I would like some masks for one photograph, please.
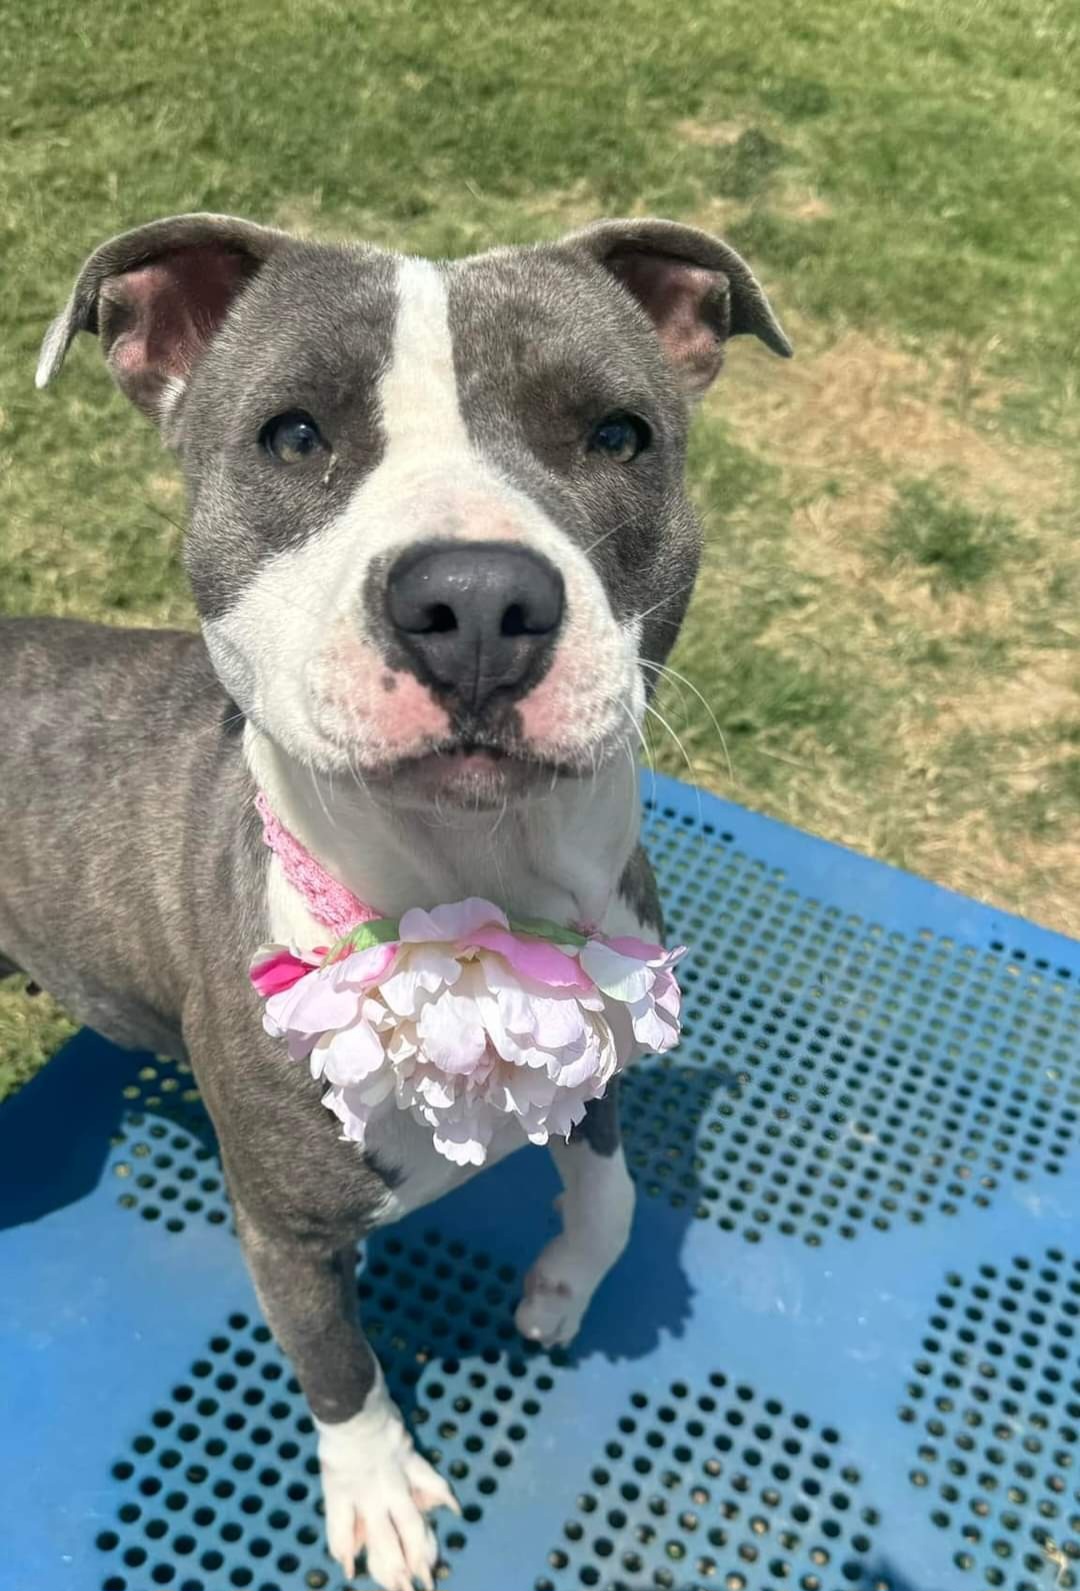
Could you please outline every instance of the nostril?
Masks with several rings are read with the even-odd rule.
[[[528,627],[523,606],[518,602],[508,607],[503,615],[501,623],[501,634],[505,637],[516,637],[528,633]]]
[[[457,618],[452,608],[446,604],[436,604],[429,611],[429,621],[426,627],[426,633],[446,633],[455,631],[458,627]]]

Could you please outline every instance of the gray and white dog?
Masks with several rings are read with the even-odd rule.
[[[718,372],[728,336],[752,332],[780,355],[791,351],[758,283],[734,250],[700,231],[657,220],[605,221],[555,243],[436,263],[362,246],[324,246],[227,216],[191,215],[158,221],[105,243],[90,256],[44,342],[37,382],[50,381],[78,331],[95,332],[117,384],[157,425],[182,464],[191,508],[185,562],[202,621],[201,636],[31,619],[0,624],[5,723],[0,760],[0,971],[24,970],[77,1017],[118,1043],[190,1059],[217,1132],[244,1252],[268,1322],[295,1368],[317,1424],[329,1549],[349,1576],[363,1547],[371,1576],[389,1591],[432,1585],[437,1549],[426,1511],[454,1501],[445,1483],[414,1449],[358,1321],[353,1265],[357,1236],[437,1197],[468,1173],[434,1152],[428,1132],[388,1102],[363,1151],[341,1140],[316,1083],[263,1033],[247,962],[261,941],[325,943],[325,935],[260,839],[255,790],[330,873],[386,916],[479,894],[516,913],[628,932],[661,929],[655,886],[640,846],[635,751],[651,684],[676,635],[697,569],[701,536],[682,481],[689,408]],[[553,1155],[563,1182],[562,1230],[537,1259],[515,1319],[524,1335],[548,1345],[567,1342],[628,1237],[633,1199],[611,1090]],[[523,1141],[511,1131],[492,1146],[492,1162]]]

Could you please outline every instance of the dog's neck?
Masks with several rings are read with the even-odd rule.
[[[381,915],[396,917],[411,907],[426,907],[471,896],[488,898],[513,914],[593,926],[605,921],[638,838],[640,812],[637,770],[628,759],[616,758],[588,779],[562,779],[500,812],[451,809],[438,812],[394,807],[346,776],[327,777],[297,763],[250,723],[245,728],[245,756],[253,777],[279,819],[330,874]],[[285,881],[276,857],[271,859],[269,891],[272,935],[277,939],[312,940],[313,926],[303,903]]]

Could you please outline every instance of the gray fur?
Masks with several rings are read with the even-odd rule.
[[[618,887],[620,898],[627,903],[641,923],[655,933],[659,940],[663,940],[665,929],[664,917],[654,872],[644,847],[639,845],[625,868]]]
[[[338,1134],[336,1123],[319,1105],[320,1087],[265,1034],[246,970],[252,948],[266,936],[261,904],[266,858],[252,807],[253,789],[236,740],[223,729],[225,699],[198,635],[119,629],[55,620],[0,621],[0,674],[14,703],[0,767],[0,945],[8,958],[58,999],[72,1015],[121,1045],[190,1058],[220,1142],[231,1197],[267,1316],[285,1343],[317,1416],[339,1420],[361,1405],[369,1356],[341,1279],[341,1255],[372,1222],[389,1188]]]
[[[516,486],[542,505],[563,531],[592,552],[616,616],[622,620],[649,609],[641,655],[658,662],[668,654],[688,601],[701,550],[701,529],[685,494],[683,472],[688,424],[687,405],[661,355],[648,323],[631,296],[584,253],[553,246],[480,258],[460,265],[450,279],[450,310],[465,421],[476,445]],[[581,457],[577,437],[613,410],[638,412],[653,426],[653,442],[631,470]]]
[[[614,1079],[601,1098],[588,1102],[584,1119],[572,1129],[570,1139],[572,1143],[584,1142],[594,1153],[606,1157],[613,1155],[621,1144],[621,1138],[618,1103],[618,1079]]]
[[[184,561],[203,619],[218,617],[240,593],[263,561],[318,534],[343,508],[362,479],[377,466],[385,443],[373,394],[390,353],[394,323],[394,258],[377,250],[293,243],[279,252],[249,286],[195,372],[170,436],[180,455],[187,485],[191,522]],[[312,473],[280,472],[251,440],[272,417],[291,410],[313,410],[333,451],[332,463]]]

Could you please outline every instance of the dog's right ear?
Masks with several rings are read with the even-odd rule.
[[[43,343],[36,374],[36,385],[43,388],[59,371],[71,342],[80,330],[98,334],[111,372],[122,391],[147,415],[160,423],[172,410],[200,356],[219,329],[235,299],[264,264],[288,240],[286,234],[239,219],[211,214],[191,214],[160,220],[113,238],[96,249],[81,269],[66,308],[50,326]]]

